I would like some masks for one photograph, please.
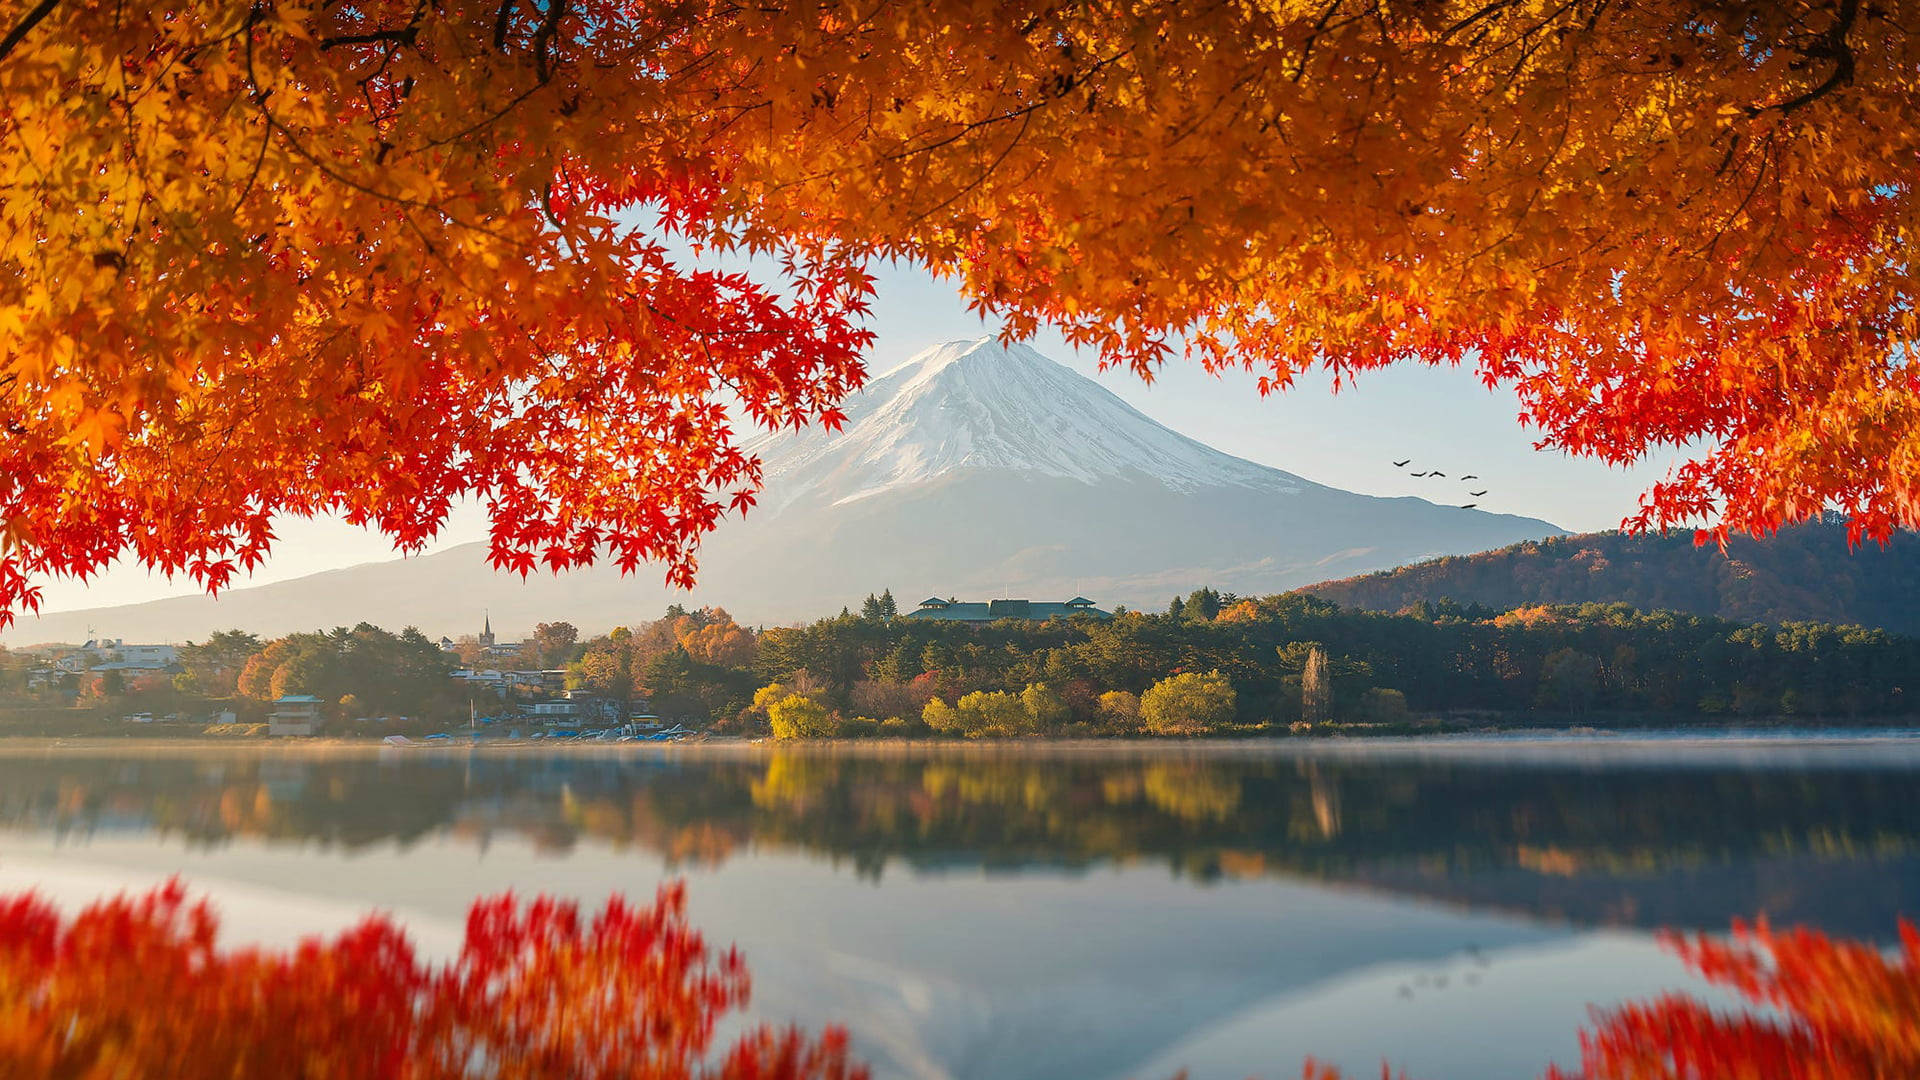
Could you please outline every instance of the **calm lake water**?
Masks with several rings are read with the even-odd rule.
[[[353,753],[16,750],[0,751],[0,892],[35,888],[67,905],[178,874],[219,904],[231,939],[283,942],[344,927],[376,906],[398,915],[431,952],[455,951],[466,906],[480,893],[548,891],[597,903],[613,890],[646,897],[662,880],[687,879],[692,916],[713,941],[738,943],[754,973],[754,1016],[809,1025],[844,1022],[879,1077],[1034,1078],[1293,1077],[1307,1054],[1374,1075],[1383,1058],[1426,1080],[1536,1077],[1548,1059],[1571,1064],[1588,1007],[1695,984],[1655,943],[1658,927],[1723,930],[1733,916],[1754,915],[1892,941],[1900,914],[1920,912],[1920,738],[1289,743],[1260,748],[965,749],[873,754],[666,748]]]

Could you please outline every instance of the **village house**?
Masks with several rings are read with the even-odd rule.
[[[275,700],[268,718],[268,734],[274,736],[312,736],[320,723],[321,698],[311,695],[286,695]]]

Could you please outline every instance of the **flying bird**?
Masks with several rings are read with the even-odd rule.
[[[1464,481],[1478,479],[1480,478],[1475,474],[1467,474],[1459,478]]]
[[[1468,504],[1463,504],[1458,508],[1465,509],[1472,509],[1476,507],[1478,503],[1470,503]]]
[[[1392,463],[1395,467],[1399,467],[1403,468],[1410,463],[1411,458],[1406,460],[1398,461]]]
[[[1481,491],[1471,492],[1469,496],[1476,498],[1484,496],[1488,493],[1485,489]]]
[[[1446,474],[1438,471],[1433,471],[1428,474],[1435,477],[1446,478]]]
[[[1425,477],[1431,474],[1427,472],[1411,473],[1410,476],[1417,477]]]

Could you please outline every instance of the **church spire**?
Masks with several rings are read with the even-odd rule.
[[[490,612],[485,612],[483,608],[483,632],[479,639],[479,643],[482,647],[490,648],[494,645],[495,641],[490,622]]]

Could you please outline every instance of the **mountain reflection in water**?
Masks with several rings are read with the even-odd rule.
[[[1724,928],[1733,916],[1759,915],[1884,940],[1920,894],[1920,805],[1910,796],[1920,768],[1868,754],[1759,767],[1748,761],[1505,759],[1467,755],[1387,756],[1121,752],[1074,755],[984,751],[871,754],[775,750],[757,754],[580,755],[526,752],[305,756],[258,753],[142,756],[51,754],[0,759],[0,827],[61,836],[156,833],[202,848],[240,839],[348,850],[429,840],[480,845],[513,836],[555,855],[586,843],[655,853],[677,868],[714,868],[747,851],[825,857],[867,879],[968,870],[1078,874],[1091,868],[1158,864],[1190,882],[1271,878],[1327,883],[1582,926]]]

